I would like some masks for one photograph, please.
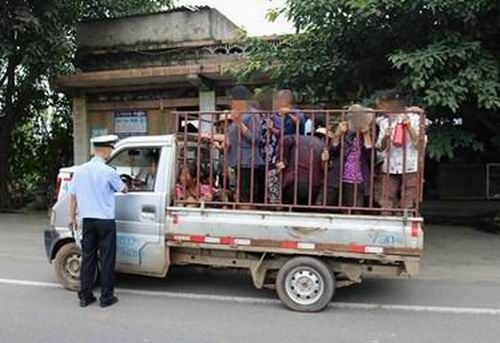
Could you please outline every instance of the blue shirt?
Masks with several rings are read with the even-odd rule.
[[[77,202],[78,213],[81,218],[110,219],[115,219],[115,193],[123,190],[125,185],[120,178],[119,174],[111,167],[106,164],[104,160],[98,157],[94,157],[88,162],[78,167],[73,176],[69,192],[76,196]]]
[[[250,168],[252,165],[252,145],[254,142],[255,146],[253,149],[253,165],[256,167],[264,166],[264,162],[259,149],[259,145],[261,137],[262,123],[262,119],[258,112],[243,113],[241,121],[248,129],[245,134],[241,134],[238,126],[233,122],[228,128],[227,132],[229,143],[227,154],[227,157],[229,166],[235,168],[238,164],[238,153],[239,157],[240,166],[244,168]]]
[[[284,127],[283,131],[285,136],[291,135],[295,135],[297,130],[295,122],[290,118],[287,114],[284,118]],[[299,130],[299,135],[303,135],[305,130],[306,117],[305,117],[304,113],[301,112],[297,109],[293,109],[289,112],[294,115],[298,118]]]

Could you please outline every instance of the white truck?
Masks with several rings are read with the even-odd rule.
[[[116,194],[117,252],[116,272],[165,277],[172,265],[194,265],[248,269],[256,288],[268,287],[275,288],[280,299],[292,310],[310,312],[322,310],[331,300],[336,288],[359,283],[366,277],[376,276],[391,277],[413,277],[417,274],[423,250],[423,218],[402,210],[401,215],[339,214],[250,209],[246,210],[220,207],[211,207],[202,203],[199,207],[178,206],[173,198],[177,179],[176,159],[183,144],[173,135],[124,138],[117,145],[108,163],[127,179],[137,178],[146,155],[154,154],[158,161],[154,168],[156,182],[151,188],[133,189],[127,194]],[[45,231],[45,246],[49,261],[53,263],[58,280],[68,289],[75,290],[79,288],[80,251],[69,228],[69,195],[61,193],[52,210],[50,225]],[[61,175],[67,183],[71,177],[72,169],[64,169]]]

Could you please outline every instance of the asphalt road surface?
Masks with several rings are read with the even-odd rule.
[[[500,283],[495,279],[478,281],[473,279],[428,278],[405,280],[370,279],[355,287],[339,289],[330,307],[321,313],[309,314],[291,312],[282,306],[272,291],[254,289],[249,276],[244,273],[196,268],[176,268],[166,279],[159,279],[119,274],[117,292],[121,302],[111,308],[102,309],[95,305],[80,310],[75,294],[62,289],[57,283],[51,266],[45,258],[42,241],[42,229],[45,219],[38,215],[0,215],[0,342],[239,342],[451,342],[500,342]]]

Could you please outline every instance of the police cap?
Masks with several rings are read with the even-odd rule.
[[[119,140],[118,136],[114,135],[105,135],[103,136],[95,137],[91,139],[91,143],[92,143],[94,147],[109,147],[114,148],[114,144]]]

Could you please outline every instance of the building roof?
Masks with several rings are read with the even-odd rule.
[[[240,28],[215,9],[207,6],[183,6],[160,12],[134,15],[115,18],[94,20],[79,23],[77,33],[77,50],[75,62],[78,71],[72,75],[61,75],[55,83],[64,91],[82,90],[89,91],[119,87],[154,87],[158,85],[173,86],[180,84],[200,84],[231,81],[234,77],[227,71],[229,65],[244,60],[245,48],[241,41],[235,40],[241,32]],[[262,37],[270,42],[279,41],[279,37]]]
[[[89,23],[101,21],[110,21],[128,18],[141,17],[155,15],[163,14],[167,14],[179,12],[198,12],[203,11],[212,10],[213,8],[209,6],[180,6],[169,9],[153,12],[141,13],[112,17],[104,18],[86,19],[81,21],[81,23]]]
[[[153,49],[160,46],[171,46],[181,42],[200,41],[218,41],[232,38],[241,30],[238,26],[214,8],[206,7],[183,7],[161,12],[83,22],[78,24],[76,38],[78,55],[93,54],[97,51],[110,51],[119,52],[134,51],[138,49]]]

